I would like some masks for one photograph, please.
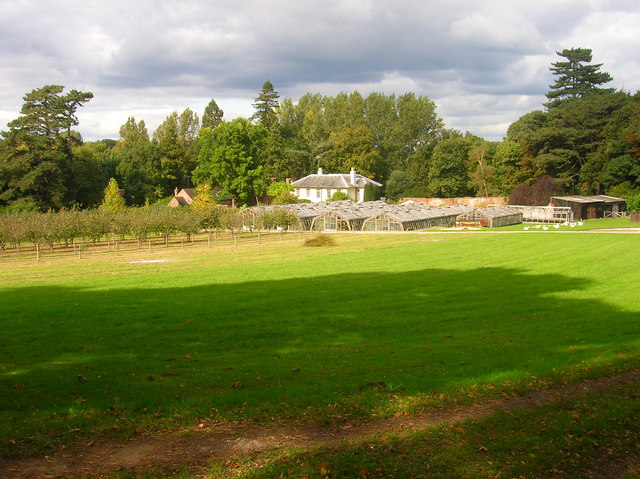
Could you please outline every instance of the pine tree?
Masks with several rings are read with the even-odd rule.
[[[565,49],[561,52],[556,52],[559,56],[564,57],[568,61],[560,61],[553,63],[550,69],[557,78],[554,84],[550,86],[551,90],[546,95],[550,101],[545,105],[550,109],[557,107],[572,99],[581,98],[590,93],[614,93],[614,88],[607,89],[598,87],[613,80],[609,73],[600,71],[601,64],[588,65],[592,59],[592,49],[580,48],[571,49]]]
[[[202,127],[215,128],[223,121],[223,117],[224,113],[222,109],[221,110],[213,98],[207,106],[204,111],[202,118]]]
[[[268,79],[263,85],[262,89],[255,101],[257,102],[252,105],[257,112],[251,117],[251,120],[255,120],[266,128],[268,129],[276,122],[276,109],[279,105],[278,101],[279,95],[275,90],[271,82]]]

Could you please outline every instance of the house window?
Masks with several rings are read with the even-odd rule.
[[[316,198],[319,199],[321,198],[321,191],[323,190],[319,189],[316,189]]]
[[[308,187],[306,190],[306,197],[309,198],[311,197],[310,189]]]

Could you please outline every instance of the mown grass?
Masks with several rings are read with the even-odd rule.
[[[462,402],[573,380],[637,366],[640,352],[637,235],[472,235],[464,234],[337,235],[334,248],[304,248],[303,242],[218,248],[196,252],[153,254],[173,261],[167,263],[128,264],[134,256],[0,264],[0,448],[3,456],[37,453],[97,436],[122,438],[140,431],[171,429],[205,419],[326,422],[356,421],[458,401]],[[386,390],[367,390],[365,383],[385,382]]]
[[[311,450],[289,449],[276,451],[255,457],[239,457],[222,464],[214,464],[210,469],[210,478],[236,477],[245,478],[311,477],[339,478],[388,477],[433,478],[485,478],[508,477],[544,478],[557,477],[615,477],[636,478],[640,476],[640,385],[635,385],[560,402],[530,410],[519,410],[509,413],[498,413],[491,417],[399,436],[392,434],[358,444]]]

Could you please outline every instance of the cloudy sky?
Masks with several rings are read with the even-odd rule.
[[[94,98],[81,109],[79,130],[85,139],[118,138],[119,127],[131,116],[146,123],[150,133],[172,112],[190,108],[200,115],[212,97],[225,112],[225,119],[252,115],[252,102],[266,79],[271,80],[281,97],[296,100],[306,92],[334,95],[343,92],[399,94],[411,92],[434,99],[447,126],[495,140],[503,138],[509,124],[531,110],[540,108],[552,79],[548,66],[559,58],[555,51],[579,46],[593,49],[594,61],[615,78],[612,86],[636,93],[640,86],[640,3],[635,0],[147,0],[0,0],[0,129],[19,115],[23,94],[50,83],[94,93]]]

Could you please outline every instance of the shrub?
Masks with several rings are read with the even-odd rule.
[[[283,192],[278,195],[272,200],[272,204],[275,205],[296,204],[299,203],[298,198],[289,192]]]
[[[336,245],[334,238],[328,235],[324,234],[319,234],[310,238],[305,241],[304,246],[315,247],[332,246]]]
[[[637,193],[637,194],[630,196],[626,199],[626,204],[627,212],[635,212],[640,211],[640,193]]]
[[[327,201],[335,201],[352,200],[352,199],[349,195],[345,193],[340,191],[335,191]]]

